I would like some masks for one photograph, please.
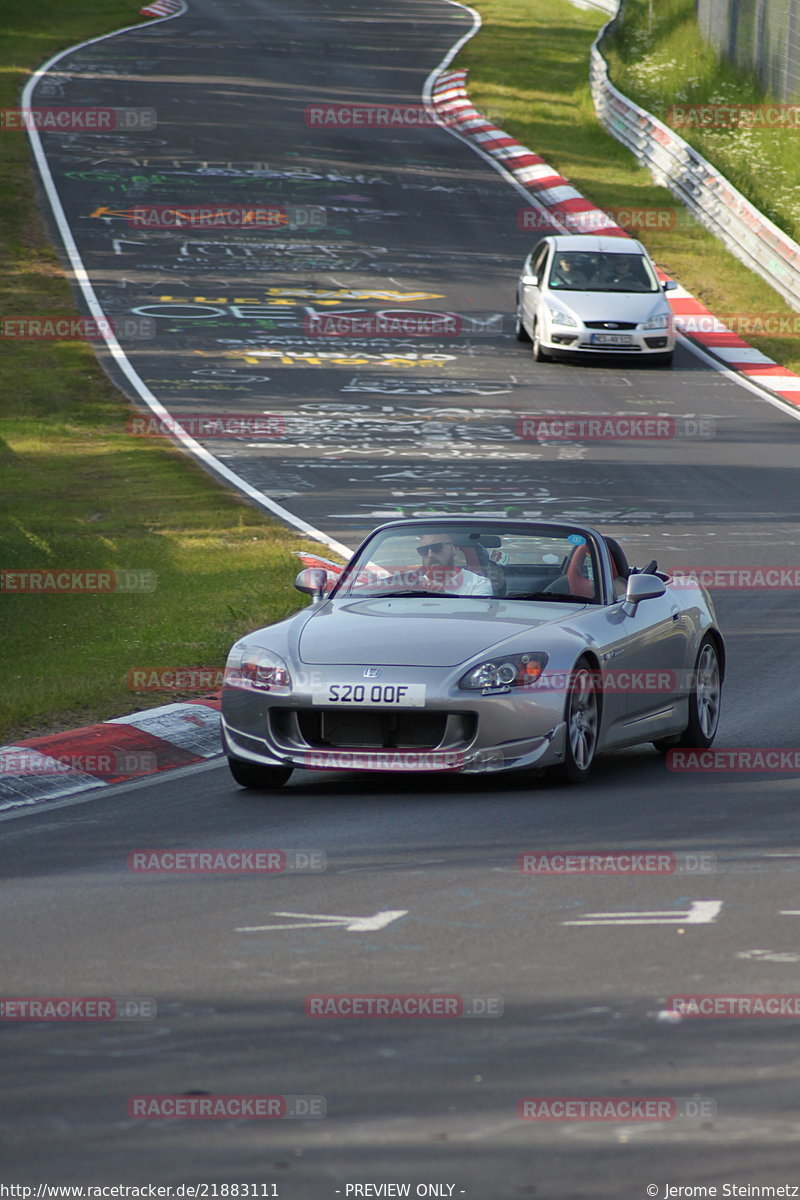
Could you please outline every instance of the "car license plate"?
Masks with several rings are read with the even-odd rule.
[[[378,683],[367,682],[365,683],[329,683],[316,688],[312,694],[313,705],[335,706],[396,707],[423,707],[425,703],[425,684]]]
[[[591,335],[590,341],[594,344],[613,345],[624,345],[631,344],[633,340],[630,334],[615,334],[595,333]]]

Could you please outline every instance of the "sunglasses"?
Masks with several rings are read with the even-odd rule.
[[[430,552],[434,552],[435,554],[439,554],[445,546],[454,544],[450,542],[443,541],[439,542],[417,547],[417,552],[422,558]]]

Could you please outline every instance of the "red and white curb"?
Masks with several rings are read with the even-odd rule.
[[[0,812],[28,808],[45,801],[63,799],[74,794],[192,764],[223,755],[220,724],[221,692],[215,692],[191,701],[172,703],[70,731],[40,736],[0,747]],[[326,569],[329,589],[338,578],[343,566],[306,550],[294,551],[304,566]]]
[[[434,112],[446,126],[502,166],[529,195],[531,203],[544,209],[554,226],[566,233],[591,232],[598,235],[628,237],[627,232],[588,200],[549,164],[488,120],[469,101],[466,88],[466,69],[441,71],[429,90]],[[675,327],[682,335],[728,368],[794,406],[800,406],[800,376],[772,360],[729,329],[690,293],[679,285],[666,296],[675,316]],[[670,277],[658,271],[661,281]]]
[[[182,0],[154,0],[154,2],[140,9],[140,14],[151,17],[165,17],[175,15],[181,11],[184,7]]]
[[[221,755],[219,696],[207,696],[194,701],[170,704],[66,732],[45,735],[0,747],[0,812],[23,808],[131,779],[143,778],[171,768],[189,765]]]

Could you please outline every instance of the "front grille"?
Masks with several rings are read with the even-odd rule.
[[[296,715],[301,735],[310,746],[321,748],[373,749],[396,748],[433,749],[441,743],[445,736],[448,714],[436,712],[390,712],[374,710],[358,710],[321,709],[317,710],[298,710]]]
[[[583,321],[586,328],[597,330],[604,330],[609,332],[622,331],[629,331],[637,328],[637,323],[633,322],[613,321]]]

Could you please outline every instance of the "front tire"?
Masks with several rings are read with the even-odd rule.
[[[651,356],[650,361],[651,365],[666,368],[671,368],[673,361],[673,351]]]
[[[565,709],[566,737],[565,762],[556,768],[556,775],[563,783],[580,784],[586,781],[591,773],[599,739],[601,708],[596,686],[596,673],[584,658],[578,662],[572,673]]]
[[[281,788],[288,780],[292,773],[293,768],[275,767],[267,767],[257,764],[229,757],[228,764],[233,779],[242,787],[253,790],[269,791]]]
[[[673,748],[706,749],[712,745],[718,728],[721,706],[721,674],[717,649],[712,638],[707,637],[702,640],[695,665],[693,685],[689,700],[689,719],[685,730],[680,734],[652,742],[658,751],[665,753]]]
[[[531,341],[530,337],[525,328],[520,314],[519,303],[516,312],[515,334],[516,340],[522,343],[527,343]]]

